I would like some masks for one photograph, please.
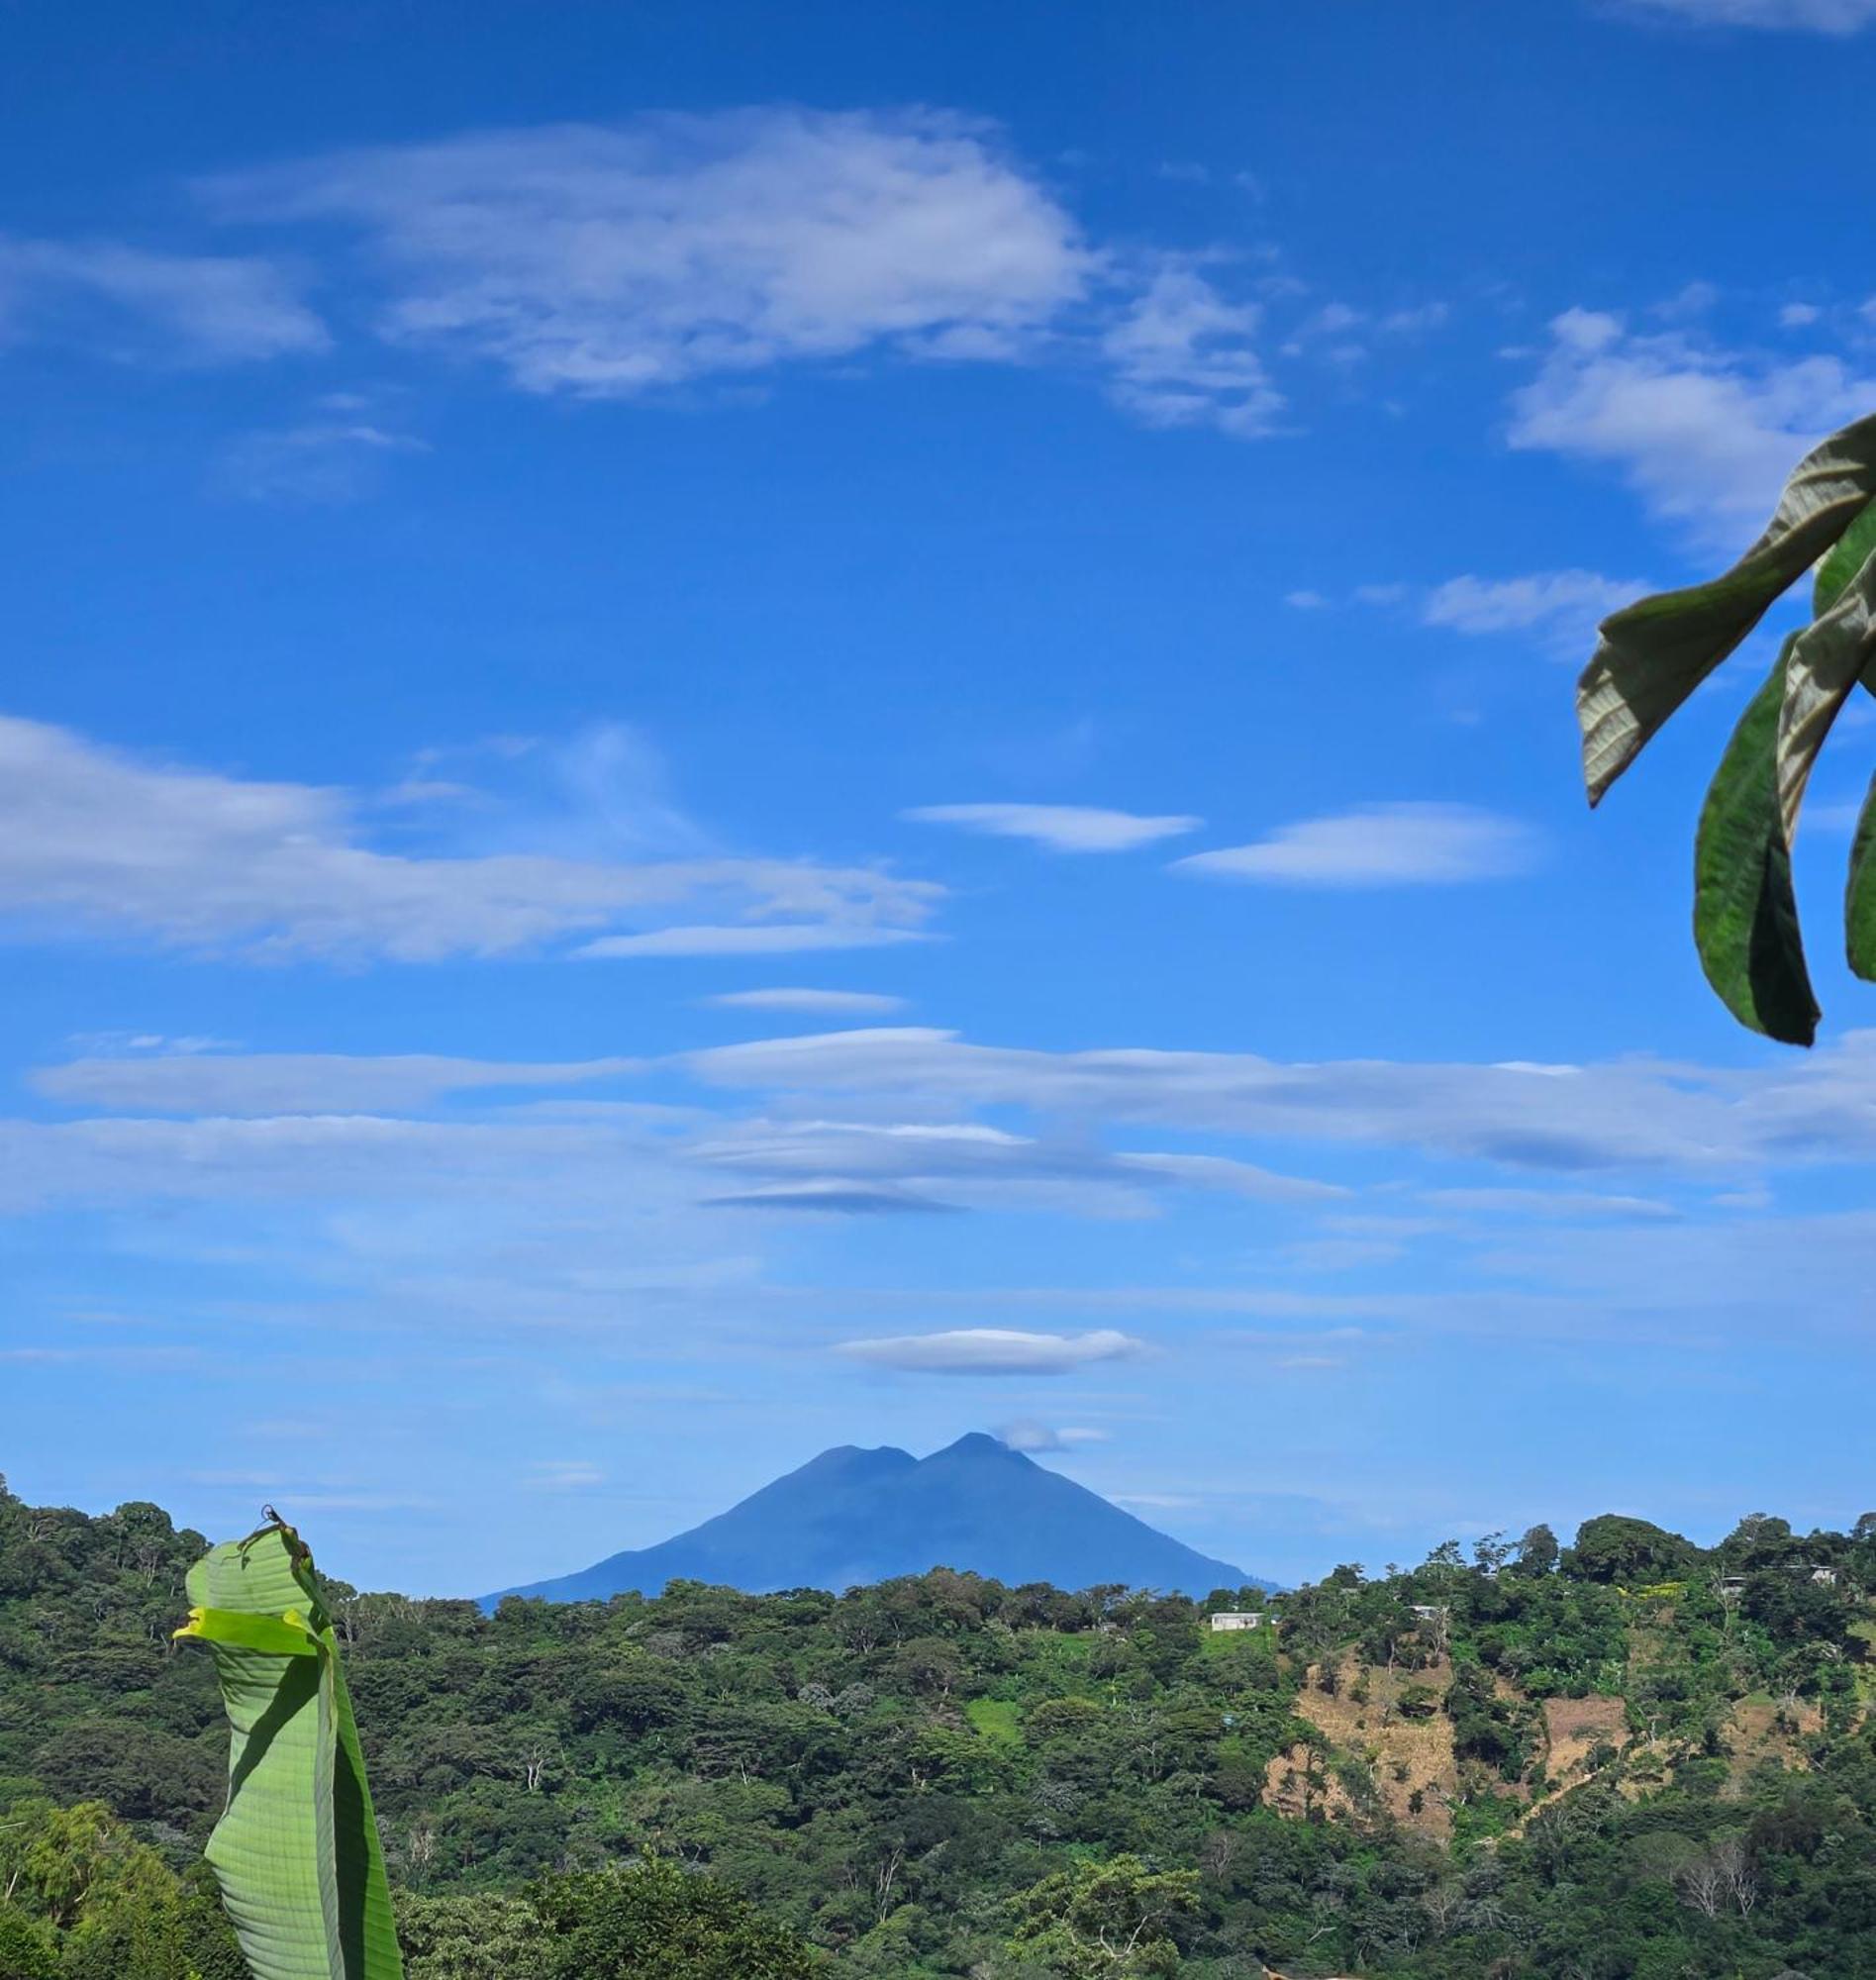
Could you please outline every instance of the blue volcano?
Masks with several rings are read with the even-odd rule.
[[[921,1460],[896,1447],[830,1449],[696,1528],[647,1548],[621,1552],[579,1572],[500,1592],[562,1602],[603,1599],[628,1590],[655,1596],[672,1579],[690,1579],[755,1593],[807,1586],[835,1591],[942,1566],[992,1577],[1012,1586],[1040,1581],[1071,1590],[1109,1583],[1202,1596],[1216,1589],[1272,1585],[1229,1563],[1200,1553],[987,1435],[971,1434]]]

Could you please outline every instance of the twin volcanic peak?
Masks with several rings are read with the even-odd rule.
[[[577,1573],[500,1592],[554,1601],[601,1600],[629,1590],[656,1596],[672,1579],[690,1579],[755,1593],[810,1587],[833,1591],[941,1567],[981,1574],[1012,1585],[1042,1581],[1070,1590],[1111,1583],[1202,1597],[1215,1589],[1272,1585],[1226,1562],[1203,1555],[991,1436],[978,1432],[921,1459],[895,1447],[829,1449],[709,1521],[651,1547],[619,1553]]]

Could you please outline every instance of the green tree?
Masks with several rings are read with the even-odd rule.
[[[812,1949],[794,1933],[768,1920],[730,1886],[659,1859],[630,1868],[550,1877],[531,1887],[530,1900],[551,1945],[543,1980],[808,1980],[817,1967]]]
[[[407,1980],[547,1980],[551,1950],[536,1907],[523,1897],[481,1892],[434,1896],[405,1896],[398,1906],[399,1938],[405,1955]]]
[[[1538,1524],[1528,1530],[1518,1544],[1516,1566],[1519,1572],[1530,1575],[1547,1575],[1556,1569],[1561,1554],[1556,1534],[1548,1525]]]
[[[0,1980],[56,1980],[57,1968],[49,1934],[41,1926],[11,1903],[0,1901]]]
[[[1686,1539],[1644,1520],[1621,1515],[1606,1515],[1588,1520],[1579,1529],[1573,1545],[1562,1557],[1563,1572],[1586,1580],[1627,1585],[1652,1583],[1686,1576],[1699,1564],[1700,1550]]]
[[[1012,1950],[1075,1980],[1153,1980],[1178,1973],[1181,1960],[1179,1938],[1195,1913],[1199,1878],[1197,1871],[1156,1871],[1130,1853],[1101,1864],[1084,1862],[1040,1881],[1014,1901],[1017,1923],[1011,1938]]]

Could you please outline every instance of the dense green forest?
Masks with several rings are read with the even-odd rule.
[[[1783,1521],[1754,1515],[1712,1551],[1631,1518],[1591,1520],[1564,1548],[1541,1527],[1511,1547],[1495,1536],[1371,1579],[1351,1565],[1272,1603],[1245,1589],[1198,1603],[1109,1589],[1013,1588],[948,1570],[847,1592],[747,1596],[695,1584],[584,1606],[415,1600],[331,1586],[394,1877],[412,1980],[972,1976],[1359,1974],[1383,1980],[1851,1977],[1876,1971],[1876,1724],[1869,1711],[1876,1515],[1846,1534],[1794,1534]],[[173,1641],[185,1570],[205,1542],[145,1503],[95,1519],[0,1493],[0,1980],[240,1980],[241,1966],[198,1855],[223,1797],[227,1734],[209,1657]],[[1227,1634],[1206,1627],[1208,1609],[1276,1609],[1280,1621]]]

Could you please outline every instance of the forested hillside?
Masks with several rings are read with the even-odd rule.
[[[1276,1602],[1278,1625],[1214,1633],[1206,1610],[1272,1605],[1236,1589],[1202,1604],[1107,1589],[1013,1588],[946,1570],[861,1589],[750,1597],[694,1584],[589,1605],[425,1601],[334,1588],[415,1980],[564,1980],[605,1974],[943,1976],[1363,1974],[1393,1980],[1848,1977],[1876,1970],[1876,1730],[1869,1711],[1876,1521],[1807,1537],[1757,1515],[1710,1553],[1638,1520],[1592,1520],[1566,1548],[1539,1527],[1513,1549],[1493,1538],[1373,1579],[1348,1566]],[[227,1737],[208,1657],[172,1642],[186,1566],[204,1544],[148,1504],[96,1518],[0,1501],[0,1980],[238,1980],[241,1969],[196,1859],[222,1796]],[[656,1966],[629,1962],[650,1920],[672,1952]]]

